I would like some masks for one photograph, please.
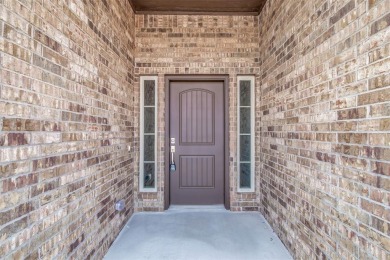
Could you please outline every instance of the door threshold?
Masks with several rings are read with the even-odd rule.
[[[225,206],[222,204],[218,204],[216,205],[170,205],[170,208],[169,206],[168,211],[210,211],[226,211]]]

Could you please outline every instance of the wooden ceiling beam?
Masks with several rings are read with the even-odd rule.
[[[174,14],[203,15],[258,15],[262,9],[267,0],[129,0],[136,14]]]

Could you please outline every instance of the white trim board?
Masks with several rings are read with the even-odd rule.
[[[139,188],[140,192],[157,192],[157,157],[157,140],[158,118],[158,76],[141,76],[140,79],[140,161],[139,168],[140,166],[139,175]],[[155,141],[154,150],[155,155],[154,162],[154,188],[145,188],[144,185],[144,106],[144,82],[147,80],[151,80],[155,81],[155,102],[154,106],[155,110],[155,119],[154,117],[155,122],[154,137],[155,135],[154,143]]]
[[[237,170],[238,168],[237,175],[237,191],[242,193],[247,192],[254,192],[255,190],[255,130],[255,76],[237,76]],[[251,94],[250,103],[250,114],[251,112],[250,118],[251,122],[250,137],[250,142],[251,146],[250,151],[250,171],[251,177],[250,179],[251,183],[250,188],[241,188],[240,185],[240,125],[240,120],[241,122],[240,115],[240,81],[250,81],[250,96]],[[246,105],[241,107],[247,107]]]

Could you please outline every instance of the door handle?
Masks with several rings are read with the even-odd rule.
[[[170,141],[171,145],[170,150],[171,154],[170,163],[170,172],[172,173],[176,171],[176,165],[174,159],[174,154],[176,150],[175,143],[175,138],[171,138]]]
[[[176,165],[174,159],[175,147],[173,144],[171,147],[171,155],[170,168],[170,172],[172,173],[176,171]]]

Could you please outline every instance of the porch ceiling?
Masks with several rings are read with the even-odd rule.
[[[134,11],[138,14],[151,14],[155,13],[164,14],[230,14],[255,15],[259,14],[267,0],[129,0],[133,7]]]

